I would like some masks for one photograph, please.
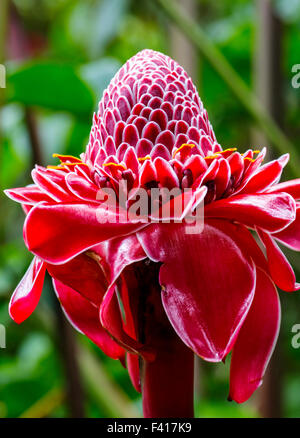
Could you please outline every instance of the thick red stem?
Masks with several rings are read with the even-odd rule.
[[[153,362],[142,361],[140,369],[142,388],[144,417],[157,418],[190,418],[194,416],[193,404],[194,390],[194,354],[181,340],[175,332],[168,319],[162,305],[161,294],[161,288],[158,282],[159,264],[141,262],[135,270],[137,276],[139,293],[138,308],[136,309],[138,333],[139,340],[156,352],[156,358]]]
[[[144,362],[142,379],[143,407],[144,417],[149,418],[181,418],[185,417],[189,418],[194,416],[193,402],[194,386],[194,354],[189,348],[185,346],[179,338],[175,339],[175,334],[173,342],[166,344],[162,350],[158,353],[155,361],[151,362]]]

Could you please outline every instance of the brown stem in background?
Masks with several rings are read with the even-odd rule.
[[[147,261],[136,264],[137,292],[136,308],[138,340],[155,352],[155,358],[151,360],[141,360],[140,367],[144,418],[190,418],[194,416],[194,352],[186,346],[175,332],[168,319],[162,304],[161,295],[161,287],[158,281],[160,264]],[[135,301],[131,295],[131,300]]]
[[[70,416],[74,418],[79,417],[84,417],[84,399],[77,357],[77,349],[75,335],[70,325],[67,321],[62,311],[60,306],[57,301],[56,309],[58,340],[65,373],[67,390],[67,403],[70,412]],[[25,122],[28,132],[32,153],[32,160],[33,164],[44,165],[43,150],[39,136],[38,127],[34,111],[31,107],[25,107]],[[10,19],[14,33],[18,35],[17,44],[11,44],[11,52],[10,54],[12,58],[22,59],[28,55],[28,38],[16,8],[12,5],[10,9]],[[10,39],[14,39],[13,34]]]
[[[197,81],[197,61],[199,57],[194,46],[178,27],[172,24],[170,27],[170,32],[169,36],[170,40],[170,47],[171,57],[175,59],[179,64],[185,66],[185,69],[194,82],[195,84]],[[194,0],[175,0],[185,11],[189,17],[194,18],[197,16],[197,6]]]
[[[57,299],[55,302],[56,308],[57,325],[58,331],[60,352],[63,362],[64,370],[66,377],[66,392],[68,405],[71,418],[82,418],[85,416],[84,401],[84,393],[81,381],[81,378],[78,360],[77,359],[79,352],[77,344],[75,340],[74,330],[66,320],[65,316]]]
[[[6,49],[5,44],[7,32],[7,26],[8,4],[8,0],[1,0],[0,5],[0,64],[3,64],[5,61],[5,53]],[[0,163],[3,159],[3,147],[2,145],[3,139],[1,121],[1,113],[5,100],[5,89],[0,87]],[[4,227],[0,226],[0,244],[1,246],[5,239],[4,232]],[[0,196],[0,210],[3,211],[3,193]],[[2,186],[1,175],[0,176],[0,186]]]
[[[44,162],[42,154],[42,151],[39,142],[39,137],[36,120],[34,112],[31,108],[27,107],[25,109],[25,121],[29,135],[32,152],[32,165],[38,164],[42,164]]]
[[[282,70],[281,66],[282,52],[282,24],[279,19],[275,14],[271,0],[257,0],[258,27],[257,32],[257,38],[255,52],[254,78],[255,82],[255,92],[263,105],[278,126],[282,127],[284,120],[282,84]],[[269,418],[277,418],[282,416],[282,386],[283,372],[280,361],[280,338],[276,347],[266,372],[260,392],[260,404],[259,408],[261,416]],[[268,140],[263,133],[257,132],[255,138],[255,144],[261,146],[270,146]]]

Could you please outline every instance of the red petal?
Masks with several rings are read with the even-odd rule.
[[[269,193],[276,193],[285,192],[291,195],[294,199],[299,200],[300,198],[300,179],[296,179],[280,183],[275,185],[266,191]]]
[[[102,259],[103,259],[105,271],[110,284],[114,283],[125,267],[133,263],[144,259],[147,257],[135,234],[110,240],[91,249],[99,254]]]
[[[146,160],[143,165],[140,171],[140,185],[143,186],[147,185],[147,183],[152,182],[157,180],[157,172],[154,165],[150,160]]]
[[[39,301],[42,292],[46,267],[45,263],[36,256],[31,263],[26,273],[12,295],[9,306],[9,312],[12,319],[17,323],[21,323],[30,316],[35,309]]]
[[[108,282],[105,276],[105,274],[102,268],[102,259],[101,262],[101,266],[97,255],[91,252],[78,255],[69,262],[59,265],[52,265],[47,262],[47,270],[52,277],[64,284],[83,296],[87,300],[92,302],[94,305],[99,307],[108,286]]]
[[[296,283],[296,280],[294,272],[286,257],[272,238],[269,234],[258,230],[259,235],[262,241],[266,248],[267,256],[268,260],[269,270],[273,280],[277,286],[281,289],[285,291],[294,291],[300,289],[300,284]]]
[[[169,163],[169,162],[164,159],[160,157],[157,157],[154,161],[154,165],[156,169],[157,173],[157,177],[161,186],[164,187],[168,188],[170,190],[175,187],[179,187],[179,181],[177,176],[175,172]]]
[[[238,183],[243,173],[244,169],[244,161],[242,157],[239,152],[234,152],[228,159],[228,163],[230,167],[231,175],[235,184]]]
[[[273,236],[286,246],[294,250],[299,251],[300,251],[300,204],[297,205],[296,214],[296,219],[287,227],[282,231],[273,234]]]
[[[155,261],[165,262],[160,271],[160,283],[162,287],[162,299],[165,310],[175,330],[182,340],[199,355],[209,361],[220,361],[230,350],[241,325],[250,307],[254,292],[255,284],[255,274],[251,261],[246,259],[234,240],[229,236],[237,232],[235,226],[225,221],[209,221],[201,234],[186,234],[186,226],[172,224],[151,226],[144,232],[139,232],[139,238],[149,257]]]
[[[282,171],[284,167],[287,163],[289,158],[289,154],[285,154],[277,160],[271,162],[259,168],[253,176],[249,179],[247,183],[244,187],[238,194],[251,193],[255,193],[263,191],[280,178]]]
[[[36,166],[36,167],[32,172],[32,178],[38,187],[49,196],[58,202],[72,202],[73,196],[68,190],[65,181],[66,172],[64,171],[50,169],[46,169],[40,166]]]
[[[45,193],[40,190],[40,188],[35,185],[31,185],[23,188],[18,188],[7,190],[3,192],[11,199],[19,203],[34,204],[38,203],[42,201],[53,202],[53,199],[50,197]]]
[[[215,181],[216,187],[216,199],[217,199],[222,196],[227,188],[230,181],[231,171],[231,169],[229,165],[227,160],[226,160],[222,158],[220,159],[219,160],[219,169],[214,181]]]
[[[74,173],[69,173],[66,177],[66,182],[69,189],[76,197],[83,200],[88,201],[96,202],[99,189],[96,185],[86,179],[79,176]],[[80,200],[76,202],[81,202]]]
[[[277,292],[273,283],[264,271],[257,269],[257,284],[254,299],[249,312],[243,325],[240,331],[232,353],[230,376],[230,391],[229,398],[239,403],[245,402],[261,384],[264,373],[273,351],[278,335],[280,323],[280,304]]]
[[[124,350],[114,341],[111,338],[101,325],[99,318],[99,308],[93,303],[85,298],[73,289],[54,279],[53,284],[60,302],[69,320],[76,329],[83,333],[97,345],[105,354],[114,359],[118,359],[124,356]]]
[[[114,285],[106,292],[103,301],[100,307],[100,320],[103,326],[117,342],[130,352],[137,354],[141,354],[146,360],[153,360],[154,354],[152,350],[151,351],[138,341],[127,334],[124,329],[122,317]]]
[[[140,371],[140,367],[139,363],[140,359],[138,355],[127,353],[126,358],[127,356],[127,366],[129,375],[132,383],[137,392],[141,392],[141,386]]]
[[[78,254],[105,240],[116,237],[132,233],[141,227],[142,223],[137,223],[125,222],[125,218],[121,218],[121,223],[116,221],[116,214],[104,208],[104,207],[85,204],[65,204],[49,205],[39,204],[30,211],[26,219],[24,226],[24,239],[28,249],[50,263],[57,264],[65,262],[71,259]],[[105,223],[101,223],[102,214],[107,214]]]
[[[291,196],[285,193],[278,194],[237,195],[229,198],[216,201],[206,206],[205,213],[205,217],[224,218],[237,221],[251,227],[256,226],[271,232],[281,230],[295,219],[295,201]]]

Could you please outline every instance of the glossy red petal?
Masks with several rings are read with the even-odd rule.
[[[124,329],[124,325],[120,307],[116,293],[115,286],[111,286],[106,293],[100,307],[100,320],[103,326],[118,343],[122,346],[128,351],[132,353],[139,354],[147,360],[153,360],[154,356],[154,352],[146,347],[142,344],[132,337],[128,335]]]
[[[65,178],[66,174],[65,171],[46,169],[40,166],[36,166],[36,168],[32,172],[32,178],[38,187],[56,202],[72,202],[73,198],[72,194],[69,192],[65,182]]]
[[[284,192],[290,194],[294,199],[299,200],[300,200],[300,178],[280,183],[273,186],[266,191],[269,193],[277,193]]]
[[[292,268],[287,259],[281,250],[271,236],[271,235],[258,229],[258,233],[266,249],[268,261],[269,269],[272,278],[276,285],[281,289],[289,292],[294,291],[300,289],[300,284],[296,283],[296,279],[295,274]]]
[[[219,200],[208,205],[205,209],[205,217],[224,218],[239,222],[251,227],[256,226],[271,232],[280,230],[288,226],[295,218],[296,205],[294,199],[289,195],[285,193],[271,194],[241,195],[234,196],[230,198]]]
[[[159,157],[154,160],[154,165],[156,169],[157,173],[158,180],[162,187],[166,187],[170,190],[175,187],[179,187],[179,181],[177,176],[175,172],[169,162],[164,159],[160,157]]]
[[[92,248],[102,259],[107,278],[110,284],[114,283],[117,279],[125,267],[133,263],[144,259],[147,257],[135,234],[119,238],[112,239]]]
[[[238,194],[251,193],[257,193],[265,190],[271,185],[275,183],[280,178],[282,171],[284,167],[287,163],[289,158],[289,154],[285,154],[277,160],[268,163],[261,167],[253,174],[244,187]]]
[[[140,368],[140,359],[138,355],[130,353],[127,353],[126,357],[127,359],[127,365],[128,371],[131,381],[133,385],[136,390],[137,391],[141,393],[141,389]]]
[[[97,345],[105,354],[114,359],[118,359],[124,356],[124,350],[114,341],[111,338],[101,325],[99,317],[99,308],[93,303],[71,288],[54,278],[53,282],[56,293],[66,315],[74,327],[78,330],[83,333]]]
[[[53,264],[57,264],[65,262],[71,259],[80,253],[105,240],[134,232],[143,226],[141,223],[136,223],[126,222],[124,218],[119,219],[124,223],[116,222],[116,217],[115,213],[108,210],[104,207],[85,204],[63,204],[51,205],[39,204],[30,211],[26,219],[24,226],[24,239],[28,249],[48,262]],[[106,222],[101,224],[103,216]]]
[[[242,157],[239,152],[234,152],[228,159],[228,163],[230,167],[231,175],[231,177],[235,184],[239,182],[242,175],[244,171],[244,161]]]
[[[296,217],[294,221],[287,227],[283,230],[277,233],[272,234],[272,236],[279,240],[282,243],[286,246],[294,250],[299,251],[300,251],[300,204],[297,205],[296,213]]]
[[[255,294],[250,310],[240,331],[232,352],[230,375],[230,389],[229,398],[239,403],[246,401],[261,384],[264,373],[273,351],[278,335],[280,323],[280,304],[276,288],[271,280],[264,271],[257,269],[257,282]]]
[[[39,301],[42,292],[46,267],[44,262],[38,258],[36,256],[31,263],[26,273],[12,295],[9,306],[9,313],[12,319],[17,323],[21,323],[30,316],[35,309]]]
[[[222,196],[225,192],[230,182],[231,173],[231,169],[229,165],[227,160],[226,160],[222,158],[219,161],[219,169],[214,181],[215,181],[216,189],[216,199],[217,199]]]
[[[61,265],[54,265],[47,263],[47,270],[52,277],[69,287],[97,306],[99,307],[101,303],[108,286],[108,281],[102,267],[102,261],[98,256],[92,252],[87,252],[77,256],[71,260]]]
[[[24,204],[28,204],[33,205],[42,201],[53,202],[53,199],[43,192],[35,185],[31,185],[23,188],[17,188],[8,190],[4,190],[4,193],[11,199],[17,202]]]
[[[199,355],[209,361],[220,361],[230,350],[241,325],[250,307],[255,287],[255,271],[251,260],[246,259],[241,250],[236,243],[230,236],[231,231],[236,232],[232,224],[220,221],[208,221],[202,234],[186,234],[186,228],[183,224],[177,225],[171,224],[148,227],[147,231],[139,233],[139,238],[149,257],[155,261],[163,262],[160,272],[160,283],[162,287],[162,301],[169,319],[175,330],[182,340]]]
[[[99,188],[94,184],[86,179],[79,176],[74,173],[68,173],[65,179],[69,189],[75,196],[81,200],[92,202],[97,202],[97,195]],[[80,202],[82,201],[77,201]]]
[[[255,265],[266,271],[268,270],[267,260],[264,254],[249,229],[242,224],[234,223],[232,227],[230,227],[230,236],[236,243],[238,247],[242,248],[247,255],[254,261]],[[222,220],[219,220],[218,227],[222,229],[226,232],[227,226],[226,222]]]
[[[147,184],[157,180],[157,172],[152,161],[148,160],[147,159],[144,163],[140,172],[140,184],[142,187],[147,185]]]

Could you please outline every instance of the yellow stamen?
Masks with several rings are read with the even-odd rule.
[[[243,157],[244,160],[249,160],[247,161],[253,162],[257,160],[255,159],[253,159],[249,157]]]
[[[138,158],[138,162],[139,161],[151,160],[151,158],[148,154],[147,156]]]
[[[64,162],[66,163],[61,163],[61,166],[65,166],[63,167],[70,166],[88,166],[88,164],[87,163],[79,162],[72,163],[68,163]]]
[[[187,147],[191,148],[191,149],[195,147],[195,145],[193,144],[182,144],[173,154],[172,158],[175,158],[176,154],[182,150],[182,149]]]
[[[55,153],[52,155],[55,159],[56,158],[62,159],[61,158],[69,159],[74,162],[75,161],[81,162],[79,161],[82,161],[78,158],[71,155],[64,155]]]
[[[48,164],[47,169],[63,170],[65,170],[65,168],[61,165],[55,166],[49,165]]]
[[[220,154],[216,153],[205,157],[203,158],[205,159],[211,159],[218,158],[218,155]]]
[[[122,164],[118,163],[110,162],[103,164],[103,168],[104,167],[112,166],[115,167],[119,169],[122,168],[120,169],[126,170],[126,166]]]
[[[258,150],[253,150],[252,153],[254,154],[258,154],[262,151]],[[246,153],[242,153],[241,156],[244,156],[245,154]]]
[[[218,154],[222,154],[228,152],[233,152],[237,151],[237,148],[228,148],[228,149],[221,151],[216,152],[214,155]]]

